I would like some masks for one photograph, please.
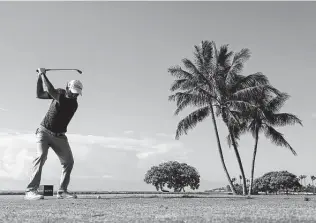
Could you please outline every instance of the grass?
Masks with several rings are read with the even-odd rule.
[[[100,199],[96,199],[98,195],[92,194],[87,195],[81,194],[74,200],[58,200],[54,197],[47,197],[43,200],[37,201],[25,201],[21,195],[6,195],[0,196],[0,222],[111,222],[285,222],[316,222],[316,196],[308,196],[308,200],[303,199],[307,196],[290,195],[292,196],[273,195],[263,196],[253,196],[251,200],[241,196],[217,195],[185,195],[181,194],[177,195],[154,195],[150,194],[146,195],[132,194],[102,194]]]

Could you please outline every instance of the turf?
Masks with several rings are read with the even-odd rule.
[[[168,196],[144,196],[136,195],[132,196],[114,195],[101,195],[101,199],[96,199],[98,195],[79,195],[78,199],[66,200],[58,200],[53,197],[47,197],[43,200],[37,201],[25,201],[21,195],[4,195],[0,197],[0,222],[109,222],[285,222],[316,222],[316,196],[308,196],[310,201],[306,201],[303,196],[254,196],[251,200],[244,197],[222,196],[200,196],[196,197]]]

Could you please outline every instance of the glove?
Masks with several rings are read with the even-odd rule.
[[[45,74],[46,73],[46,69],[44,68],[39,68],[36,70],[38,73],[38,75]]]

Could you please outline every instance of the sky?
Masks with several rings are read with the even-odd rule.
[[[316,146],[314,125],[316,124],[315,84],[316,32],[314,26],[316,19],[316,2],[0,2],[0,95],[0,190],[24,190],[28,184],[31,165],[36,153],[35,133],[49,106],[51,100],[40,100],[35,97],[37,77],[35,70],[39,67],[50,68],[77,68],[83,71],[82,75],[72,72],[51,72],[46,74],[55,88],[64,88],[68,80],[79,79],[83,84],[83,96],[78,98],[79,108],[68,127],[67,135],[74,155],[75,163],[69,186],[69,190],[156,190],[153,186],[147,184],[143,181],[145,173],[153,166],[169,160],[184,162],[196,168],[201,177],[200,191],[228,185],[219,157],[212,121],[210,117],[178,140],[174,139],[177,123],[192,110],[186,110],[175,117],[176,103],[168,101],[173,80],[167,69],[175,65],[180,65],[183,58],[193,59],[193,48],[203,40],[215,41],[217,45],[229,44],[230,49],[236,52],[244,48],[249,48],[252,54],[244,69],[244,75],[261,72],[268,77],[272,85],[291,96],[281,111],[297,115],[303,121],[303,127],[298,125],[279,128],[299,156],[294,156],[288,149],[276,146],[260,134],[256,163],[255,178],[269,171],[287,170],[297,175],[307,175],[309,180],[311,175],[316,175],[315,169]],[[57,155],[50,149],[43,171],[41,184],[58,186],[61,168]],[[220,119],[217,119],[226,164],[231,177],[238,177],[240,173],[234,152],[226,143],[227,130]],[[247,179],[250,175],[254,139],[251,135],[245,135],[241,137],[239,150]]]

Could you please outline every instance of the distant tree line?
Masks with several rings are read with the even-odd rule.
[[[290,193],[301,192],[311,193],[315,194],[315,183],[314,185],[315,176],[310,176],[311,184],[306,185],[306,182],[303,183],[303,180],[308,176],[304,175],[296,176],[296,175],[287,171],[271,171],[258,178],[255,179],[253,185],[253,194],[257,194],[261,192],[267,194],[277,194],[282,193],[286,194]],[[236,182],[236,178],[233,178],[232,180],[236,189],[237,194],[242,194],[242,187],[240,183]],[[227,185],[227,191],[231,191],[230,185]],[[249,179],[247,179],[247,188],[249,188]]]
[[[144,179],[145,182],[154,186],[157,191],[166,192],[170,191],[166,189],[173,189],[174,192],[185,192],[185,187],[189,187],[193,190],[199,189],[200,183],[200,176],[197,169],[185,163],[180,163],[176,161],[161,162],[158,166],[152,166],[146,173]],[[261,193],[270,194],[286,194],[298,192],[302,192],[315,193],[315,183],[314,185],[315,176],[310,177],[312,184],[306,185],[305,179],[306,175],[297,176],[294,174],[287,171],[271,171],[266,173],[260,177],[256,178],[253,183],[252,194],[257,194]],[[236,194],[243,194],[242,176],[239,176],[239,179],[235,178],[232,178],[232,182],[236,191]],[[216,190],[210,190],[210,192],[216,191],[221,192],[232,192],[230,185],[227,185],[226,188],[219,188]],[[248,190],[250,186],[250,180],[246,179],[246,186]]]

